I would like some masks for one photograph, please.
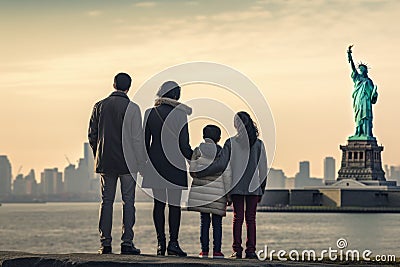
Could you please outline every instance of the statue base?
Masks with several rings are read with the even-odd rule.
[[[373,141],[375,140],[376,142],[376,138],[374,137],[363,135],[357,136],[359,135],[353,135],[348,138],[348,140],[355,141]]]
[[[376,138],[372,137],[359,137],[353,136],[348,139],[348,144],[340,147],[342,151],[342,158],[341,167],[338,173],[338,180],[350,179],[363,182],[374,181],[386,181],[384,172],[382,166],[381,153],[383,150],[383,146],[378,146]]]

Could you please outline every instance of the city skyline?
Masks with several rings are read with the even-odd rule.
[[[64,167],[54,167],[48,168],[38,171],[31,169],[27,175],[20,173],[12,175],[12,165],[6,155],[0,155],[0,200],[10,203],[51,202],[56,202],[63,201],[67,202],[86,201],[99,201],[100,183],[99,177],[94,171],[93,164],[94,164],[92,152],[88,143],[83,143],[83,158],[80,158],[77,165],[72,164],[67,157],[68,165]],[[302,161],[298,162],[298,172],[293,176],[287,175],[283,169],[271,168],[268,175],[267,185],[267,189],[272,190],[277,189],[282,190],[301,189],[322,186],[326,183],[338,178],[334,165],[336,160],[332,156],[328,156],[323,159],[324,177],[316,177],[309,171],[312,164],[308,161]],[[400,185],[400,166],[393,166],[385,165],[386,180],[391,181],[395,181]],[[151,201],[147,194],[138,188],[137,193],[139,201]],[[120,199],[120,194],[118,190],[116,199]],[[335,172],[334,178],[332,180],[332,172]]]
[[[323,177],[322,159],[327,155],[340,159],[340,147],[354,131],[351,97],[352,84],[345,52],[349,44],[354,43],[353,54],[356,61],[366,61],[371,66],[370,75],[378,86],[379,98],[374,108],[374,133],[380,144],[384,145],[383,162],[389,165],[400,165],[400,145],[396,133],[400,131],[400,125],[395,123],[398,113],[394,109],[400,96],[397,86],[397,63],[400,57],[395,51],[400,44],[399,29],[395,23],[400,9],[399,1],[278,1],[270,0],[201,2],[197,1],[150,1],[87,1],[76,3],[64,0],[55,3],[47,0],[31,1],[1,1],[2,31],[6,37],[2,44],[3,59],[0,65],[0,111],[7,116],[0,116],[2,144],[0,154],[8,155],[14,166],[23,166],[40,170],[48,166],[63,166],[65,162],[64,154],[73,159],[79,158],[80,150],[75,144],[86,141],[88,122],[93,104],[111,93],[113,76],[122,70],[132,74],[134,82],[129,95],[131,99],[141,84],[154,74],[170,66],[190,61],[213,61],[236,68],[251,78],[258,86],[268,101],[276,123],[276,150],[273,167],[287,170],[288,176],[294,176],[297,170],[297,162],[307,160],[312,162],[311,171],[315,176]],[[219,88],[207,88],[206,95],[198,87],[183,86],[182,102],[195,98],[219,94]],[[190,126],[191,143],[194,148],[201,141],[201,127]],[[238,104],[234,109],[239,110],[243,106]],[[157,88],[148,93],[154,95]]]
[[[0,170],[4,169],[4,165],[10,164],[11,173],[10,174],[13,182],[20,176],[24,177],[29,176],[35,176],[35,173],[43,174],[43,172],[55,170],[60,170],[63,175],[63,182],[65,182],[65,176],[67,171],[70,171],[71,176],[76,175],[75,171],[83,170],[83,172],[88,173],[88,178],[91,179],[95,178],[96,174],[94,168],[94,160],[92,152],[88,142],[83,142],[83,156],[76,160],[77,164],[73,164],[67,156],[65,158],[68,164],[63,166],[54,166],[50,167],[48,166],[41,170],[31,168],[26,176],[21,170],[21,165],[17,172],[18,173],[13,173],[13,163],[7,155],[0,155],[0,164],[1,162]],[[312,162],[304,160],[298,162],[298,168],[295,175],[286,175],[285,169],[276,168],[272,165],[271,170],[281,172],[284,177],[291,178],[299,177],[302,178],[314,178],[324,180],[336,180],[339,168],[337,168],[336,164],[342,164],[331,156],[327,156],[322,159],[322,163],[324,171],[323,175],[319,176],[313,174],[311,171]],[[386,179],[390,178],[390,174],[394,174],[394,177],[400,177],[400,165],[391,165],[385,164]],[[42,181],[35,178],[37,182]]]
[[[82,157],[80,157],[76,160],[76,164],[73,164],[70,160],[68,156],[64,155],[67,164],[62,166],[48,166],[41,170],[38,170],[33,168],[29,168],[29,173],[33,172],[32,171],[40,173],[40,171],[50,170],[55,169],[66,170],[73,167],[74,171],[76,166],[83,166],[83,165],[87,166],[88,170],[93,170],[88,178],[94,178],[95,174],[94,165],[94,160],[93,153],[88,142],[83,142],[83,150]],[[13,173],[13,167],[12,160],[6,155],[0,155],[0,157],[6,157],[10,163],[12,180],[13,181],[20,175],[26,176],[23,171],[23,166],[20,166],[17,173]],[[310,171],[311,161],[304,160],[299,162],[300,164],[300,173],[303,165],[307,165],[307,173],[305,176],[309,177],[313,176]],[[325,176],[315,176],[323,179]],[[271,169],[277,169],[273,165]],[[329,158],[333,157],[328,156],[323,159]],[[41,181],[36,179],[39,183]],[[325,161],[322,162],[325,164]]]
[[[25,175],[21,172],[22,167],[20,167],[15,175],[12,172],[12,165],[6,155],[0,155],[0,196],[14,195],[15,196],[25,196],[30,195],[34,197],[58,195],[66,194],[79,194],[84,195],[88,193],[99,193],[100,184],[99,177],[95,174],[93,154],[91,149],[88,143],[83,143],[83,158],[79,158],[78,164],[72,164],[67,157],[68,165],[64,167],[47,167],[42,170],[38,170],[30,169],[29,174]]]
[[[16,178],[21,175],[23,176],[27,176],[33,171],[39,173],[39,174],[47,170],[55,170],[53,169],[61,170],[63,174],[63,179],[64,181],[65,171],[66,170],[73,167],[75,171],[75,166],[81,166],[84,161],[90,171],[91,167],[93,167],[94,159],[90,158],[92,154],[91,150],[89,155],[85,153],[89,143],[85,142],[84,144],[83,142],[84,148],[83,158],[80,158],[76,160],[76,164],[74,164],[70,161],[68,157],[65,158],[67,163],[66,165],[60,166],[48,166],[41,170],[37,170],[33,168],[29,168],[29,170],[26,175],[22,170],[17,171],[17,173],[13,173],[13,169],[15,170],[16,168],[12,168],[13,164],[12,165],[12,160],[6,155],[0,155],[0,157],[7,157],[10,163],[11,169],[11,173],[12,181],[15,181]],[[311,172],[310,171],[311,162],[307,161],[301,161],[298,163],[307,163],[308,165],[308,176],[312,176]],[[270,168],[272,169],[286,171],[283,169],[278,169],[274,167]],[[315,176],[322,179],[325,177],[321,176]],[[37,182],[40,182],[40,179],[35,178]],[[87,162],[87,159],[91,159],[91,161]],[[94,167],[93,169],[93,174],[95,174]],[[90,177],[90,178],[94,178],[94,175]],[[88,158],[85,156],[89,156]],[[20,168],[21,170],[21,165]]]

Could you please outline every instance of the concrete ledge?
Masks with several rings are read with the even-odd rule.
[[[265,206],[259,206],[257,209],[258,212],[304,212],[308,213],[312,212],[335,213],[400,213],[400,207],[341,207],[319,206],[285,206],[281,207]]]
[[[353,266],[378,265],[375,263],[368,263],[364,262],[354,263],[334,263],[328,262],[316,263],[298,262],[264,261],[253,260],[209,259],[201,259],[193,257],[182,258],[174,257],[159,257],[151,255],[145,255],[135,256],[114,254],[108,255],[86,254],[33,254],[21,252],[14,252],[0,251],[0,267],[19,267],[23,266],[42,267],[70,267],[74,266],[85,267],[103,267],[114,266],[118,267],[137,266],[172,267],[178,266],[210,267],[231,266],[242,266],[246,267],[255,266],[278,266],[282,267],[289,266]],[[385,266],[384,264],[379,266]]]

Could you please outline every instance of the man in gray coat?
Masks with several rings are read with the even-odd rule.
[[[144,141],[141,114],[139,107],[134,103],[130,101],[127,94],[131,85],[131,77],[125,73],[120,73],[115,76],[113,86],[115,90],[111,95],[95,104],[90,121],[88,137],[95,159],[96,172],[101,174],[101,194],[102,199],[100,211],[99,227],[101,246],[99,250],[99,254],[108,254],[112,253],[111,241],[113,206],[116,190],[117,181],[120,177],[122,198],[123,202],[123,222],[121,250],[121,254],[140,254],[140,250],[136,248],[133,243],[133,228],[135,221],[135,198],[136,178],[137,172],[143,167],[145,160]],[[129,151],[129,165],[126,161],[126,151]]]

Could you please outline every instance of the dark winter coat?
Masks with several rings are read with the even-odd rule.
[[[144,164],[145,160],[144,141],[141,114],[139,107],[134,103],[130,101],[128,96],[124,92],[118,91],[114,91],[110,96],[96,103],[94,106],[89,125],[88,136],[89,142],[95,158],[95,169],[97,173],[108,173],[121,174],[136,173]],[[126,145],[125,150],[130,151],[129,164],[126,163],[126,159],[124,153],[123,143]],[[124,126],[124,117],[126,119]],[[125,137],[125,142],[122,141]]]
[[[161,98],[156,101],[155,107],[146,110],[144,117],[145,141],[146,148],[149,160],[146,165],[146,169],[143,176],[143,182],[142,187],[147,188],[155,188],[159,189],[166,188],[177,188],[186,189],[188,185],[187,176],[187,169],[186,160],[190,160],[193,152],[189,143],[189,137],[187,121],[187,116],[191,114],[191,108],[172,99],[166,98]]]

